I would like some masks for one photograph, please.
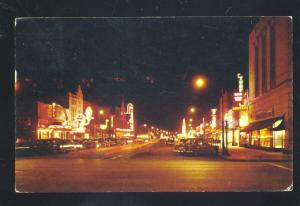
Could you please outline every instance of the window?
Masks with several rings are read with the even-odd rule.
[[[274,148],[284,148],[284,144],[285,130],[280,130],[282,131],[273,131],[274,142],[273,146],[274,144]]]
[[[276,82],[276,78],[275,63],[275,31],[274,26],[271,26],[270,29],[270,87],[271,89],[275,87]]]
[[[255,96],[256,98],[259,94],[259,90],[258,77],[258,46],[256,45],[254,45],[255,59],[255,75],[254,73],[255,79]]]
[[[265,93],[266,91],[266,38],[264,34],[263,34],[261,43],[262,49],[262,60],[261,65],[262,63],[261,67],[262,71],[262,93]]]

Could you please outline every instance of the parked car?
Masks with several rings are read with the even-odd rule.
[[[144,139],[140,138],[137,138],[135,142],[141,144],[145,142]]]
[[[100,147],[100,143],[99,145],[98,141],[94,140],[87,140],[83,142],[83,146],[86,148],[96,148]]]
[[[178,154],[189,155],[217,155],[218,153],[218,146],[215,146],[211,145],[204,141],[199,140],[195,140],[193,141],[187,141],[183,144],[179,145],[178,146],[175,150]]]
[[[108,138],[105,140],[108,146],[116,146],[117,144],[117,140],[113,138]]]
[[[45,140],[37,140],[33,142],[30,146],[30,150],[35,153],[54,153],[62,151],[60,142],[56,141],[58,140],[52,140],[49,139]]]
[[[165,142],[166,145],[174,145],[175,141],[173,137],[169,137]]]

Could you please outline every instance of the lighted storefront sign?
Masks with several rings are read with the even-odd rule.
[[[239,80],[238,84],[239,82],[239,91],[240,93],[243,92],[243,76],[239,73],[238,72],[237,77]]]
[[[85,115],[80,113],[76,115],[75,120],[77,123],[78,121],[79,126],[76,130],[76,131],[81,132],[85,132],[85,126],[89,125],[90,122],[93,118],[92,114],[93,114],[92,108],[88,106],[85,111]]]
[[[211,125],[210,124],[211,128],[216,128],[217,121],[216,118],[217,109],[215,108],[213,109],[211,109],[212,116]]]
[[[241,92],[235,92],[234,94],[234,98],[235,102],[242,102],[243,98],[243,93]]]
[[[231,110],[236,111],[246,110],[249,108],[246,106],[236,106],[231,108],[233,109]]]
[[[134,116],[133,112],[134,112],[133,108],[133,104],[132,103],[128,103],[127,106],[127,114],[131,115],[130,116],[129,121],[129,127],[133,132],[134,128]]]

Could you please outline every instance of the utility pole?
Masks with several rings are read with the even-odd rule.
[[[224,113],[223,109],[224,111],[223,106],[224,108],[223,98],[224,92],[222,87],[221,94],[221,120],[222,124],[221,122],[222,130],[222,155],[228,155],[228,152],[226,148],[225,150],[224,132],[224,118],[223,111]],[[226,138],[227,140],[227,136],[226,134]],[[227,135],[227,132],[226,133]]]
[[[225,135],[226,149],[226,155],[228,155],[228,122],[229,121],[225,120]]]

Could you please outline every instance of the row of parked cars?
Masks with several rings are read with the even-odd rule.
[[[87,149],[92,148],[109,147],[119,145],[129,144],[135,142],[131,139],[127,139],[123,138],[122,139],[108,138],[100,138],[98,139],[75,140],[66,140],[56,139],[38,140],[24,143],[20,143],[16,144],[16,151],[17,155],[26,152],[41,154],[44,153],[62,153],[66,152],[85,148]]]
[[[218,155],[218,151],[219,149],[218,145],[211,144],[211,143],[203,139],[198,138],[188,139],[183,139],[177,140],[174,138],[168,138],[165,142],[166,145],[173,145],[174,147],[174,151],[176,154],[183,155],[195,155],[193,156],[202,155]]]

